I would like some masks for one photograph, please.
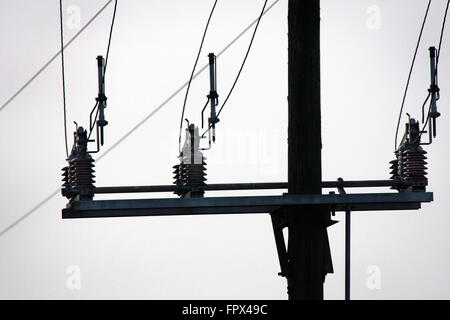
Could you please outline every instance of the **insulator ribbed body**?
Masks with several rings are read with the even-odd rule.
[[[68,162],[68,166],[62,168],[63,174],[62,172],[63,180],[62,178],[63,183],[62,188],[62,195],[69,199],[73,198],[76,194],[73,189],[73,181],[72,177],[73,173],[73,169],[70,164],[70,161],[76,156],[77,152],[74,148],[70,154],[68,159],[65,160]]]
[[[181,171],[181,164],[176,164],[178,165],[173,166],[174,172],[173,170],[174,178],[174,183],[178,188],[178,190],[174,192],[179,196],[183,195],[183,183]]]
[[[188,164],[184,165],[183,174],[183,180],[188,188],[197,188],[202,187],[205,185],[206,177],[206,168],[205,166],[206,164],[203,160],[202,164]]]
[[[405,150],[404,145],[401,145],[398,152],[397,153],[397,161],[398,167],[397,172],[399,177],[403,179],[403,165],[403,151]]]
[[[62,172],[63,180],[62,178],[63,183],[61,191],[63,196],[64,196],[69,199],[70,199],[71,195],[71,187],[69,181],[69,166],[65,166],[67,167],[62,168],[63,174]]]
[[[174,184],[180,187],[175,193],[181,196],[185,196],[188,194],[193,197],[201,197],[204,193],[203,188],[206,184],[206,163],[203,157],[201,164],[188,164],[182,163],[174,166]]]
[[[399,178],[399,163],[398,159],[388,162],[390,163],[390,173],[391,175],[390,179],[394,180],[398,178]]]
[[[403,152],[402,159],[403,164],[402,169],[402,176],[406,181],[419,182],[427,182],[427,172],[426,161],[427,157],[425,156],[427,152],[420,146],[415,147],[410,147],[406,148]]]
[[[390,161],[390,175],[391,173],[390,179],[393,180],[397,180],[401,179],[400,175],[399,174],[399,160],[397,159]],[[394,189],[400,191],[400,189],[396,186],[392,186],[391,189]]]
[[[93,199],[94,179],[94,161],[90,155],[90,154],[84,152],[76,154],[69,162],[68,173],[68,183],[72,189],[75,193],[80,195],[80,200]]]
[[[81,200],[92,200],[94,196],[94,166],[94,160],[87,151],[87,145],[88,141],[87,132],[83,127],[78,127],[74,135],[74,143],[69,157],[67,160],[69,165],[62,169],[63,175],[62,195],[73,201],[74,199]]]

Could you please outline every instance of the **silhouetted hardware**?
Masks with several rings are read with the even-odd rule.
[[[412,191],[425,191],[428,182],[426,168],[426,152],[421,146],[420,139],[421,138],[419,124],[415,119],[410,118],[406,126],[405,134],[397,151],[395,152],[397,159],[390,162],[391,164],[391,179],[408,183],[408,185],[398,185],[395,187],[398,191],[403,192],[409,189]]]
[[[217,66],[216,57],[214,53],[209,53],[208,57],[209,59],[210,90],[208,96],[207,94],[208,101],[203,108],[201,112],[201,117],[202,123],[201,127],[204,128],[204,113],[209,101],[210,105],[210,115],[208,119],[208,148],[203,148],[200,150],[209,150],[211,147],[211,142],[215,143],[216,139],[215,131],[216,125],[220,120],[217,116],[216,109],[219,99],[218,101],[219,96],[217,92]],[[202,134],[201,138],[205,138],[204,136],[206,132]]]
[[[355,180],[353,181],[343,180],[341,181],[324,181],[320,184],[322,188],[354,188],[377,187],[406,188],[412,185],[412,184],[406,181],[396,180]],[[288,189],[288,182],[266,182],[264,183],[232,183],[210,184],[205,184],[203,187],[204,191],[225,191],[248,190]],[[176,193],[177,189],[177,185],[153,185],[149,186],[121,186],[101,187],[97,187],[93,190],[95,194],[133,193],[151,193],[172,192]],[[175,165],[175,173],[178,169],[179,165]]]
[[[277,196],[218,197],[180,198],[141,199],[107,200],[77,201],[70,203],[63,211],[62,218],[120,217],[125,216],[152,216],[220,214],[270,213],[286,206],[324,206],[329,212],[364,211],[416,210],[421,208],[421,203],[433,201],[433,194],[428,192],[404,192],[402,193],[378,193],[344,194],[298,195],[285,194]]]
[[[437,106],[436,102],[440,97],[438,84],[437,61],[437,51],[435,47],[429,47],[430,55],[430,64],[431,84],[429,90],[428,90],[431,95],[431,108],[429,116],[432,118],[429,128],[430,132],[430,138],[432,133],[433,137],[436,137],[436,119],[441,115],[437,110]]]
[[[401,179],[399,173],[399,160],[397,159],[390,161],[391,166],[390,167],[390,172],[391,176],[390,178],[395,181],[401,181]],[[393,186],[392,185],[391,189],[395,189],[399,187]],[[395,153],[398,159],[398,152],[395,152]]]
[[[179,157],[181,163],[174,166],[174,183],[177,188],[175,193],[182,197],[192,198],[197,197],[203,197],[206,178],[206,159],[201,152],[199,142],[200,142],[199,129],[194,124],[190,124],[186,130],[186,140]]]
[[[98,153],[101,147],[104,143],[104,127],[109,124],[105,119],[105,113],[104,111],[107,105],[107,98],[105,94],[105,62],[102,56],[97,56],[98,82],[98,94],[95,99],[96,103],[90,113],[89,120],[89,133],[88,137],[89,139],[94,129],[96,133],[96,140],[88,139],[88,142],[96,142],[96,151],[87,151],[90,153]]]
[[[425,120],[425,116],[423,111],[422,118],[422,122],[425,121],[424,128],[420,130],[420,123],[408,115],[408,122],[405,127],[405,132],[398,148],[395,152],[396,159],[390,161],[391,179],[400,182],[397,186],[392,187],[400,192],[409,191],[425,191],[428,184],[427,173],[427,161],[426,152],[422,146],[431,144],[436,135],[436,119],[441,115],[437,110],[437,102],[440,97],[440,90],[438,86],[437,60],[436,47],[429,47],[430,57],[430,66],[431,82],[429,90],[428,88],[429,95],[423,106],[423,109],[431,96],[429,109]],[[427,125],[428,125],[428,142],[422,142],[421,139]]]
[[[97,125],[100,129],[100,143],[102,147],[104,143],[104,127],[109,123],[105,119],[104,110],[106,107],[106,101],[107,99],[105,95],[105,79],[104,75],[105,71],[104,66],[104,60],[102,56],[97,56],[98,68],[98,81],[99,91],[98,96],[96,99],[98,103],[99,114],[97,122]]]
[[[209,59],[210,75],[210,92],[208,96],[211,103],[211,111],[210,116],[208,119],[208,123],[211,128],[212,134],[212,141],[215,142],[215,124],[221,121],[217,118],[216,111],[216,107],[218,104],[217,83],[217,68],[216,57],[213,52],[208,55]]]
[[[71,201],[82,200],[92,200],[94,196],[94,166],[94,161],[91,156],[87,151],[87,144],[88,140],[87,135],[87,131],[82,127],[78,127],[74,135],[74,143],[68,159],[68,166],[63,168],[63,181],[62,194]]]
[[[184,144],[178,157],[179,162],[173,167],[174,185],[94,187],[94,161],[90,154],[98,152],[104,143],[104,128],[108,123],[105,118],[106,99],[105,92],[105,62],[102,56],[97,56],[98,80],[98,94],[95,105],[90,114],[89,131],[79,126],[74,134],[74,143],[63,172],[62,194],[70,200],[62,212],[62,219],[82,218],[147,216],[239,214],[270,213],[281,271],[279,275],[287,277],[289,296],[314,279],[316,288],[321,272],[324,276],[333,271],[326,228],[336,223],[331,217],[337,212],[346,212],[345,245],[345,297],[350,300],[350,220],[352,211],[373,211],[416,210],[421,208],[421,204],[433,201],[433,193],[427,192],[426,152],[422,146],[431,143],[436,134],[436,119],[440,116],[436,103],[439,99],[439,93],[437,69],[438,55],[434,47],[430,47],[430,61],[431,83],[425,103],[431,98],[424,129],[420,129],[419,122],[409,116],[402,141],[395,152],[395,159],[390,162],[390,180],[345,181],[340,178],[336,181],[321,181],[320,161],[312,161],[313,165],[308,165],[311,159],[321,159],[321,157],[302,157],[320,150],[320,139],[316,139],[307,147],[314,152],[303,152],[301,140],[307,137],[320,138],[320,125],[308,128],[310,117],[320,124],[320,100],[306,97],[307,103],[301,104],[306,93],[313,91],[315,96],[320,97],[320,79],[315,78],[320,72],[303,75],[313,69],[308,63],[314,63],[318,71],[319,40],[318,19],[305,19],[302,14],[293,19],[292,14],[288,22],[291,26],[299,21],[316,33],[312,34],[306,28],[294,28],[289,39],[308,55],[314,53],[309,59],[298,59],[298,53],[290,47],[290,54],[294,56],[289,65],[296,65],[297,69],[290,69],[290,75],[301,76],[299,81],[290,81],[289,120],[289,146],[296,144],[297,149],[289,158],[289,182],[206,184],[206,159],[202,151],[209,150],[215,141],[215,126],[219,121],[216,109],[218,104],[216,56],[212,53],[208,55],[210,88],[207,102],[201,111],[202,129],[204,125],[204,112],[209,104],[208,130],[200,136],[198,127],[188,122]],[[321,257],[320,266],[314,269],[303,269],[303,265],[314,255],[287,251],[283,231],[287,226],[291,230],[308,231],[290,235],[289,240],[295,239],[302,245],[295,247],[301,251],[303,245],[310,246],[313,253],[318,247]],[[142,192],[172,192],[180,197],[176,198],[109,200],[93,200],[95,194],[118,193],[137,193]],[[261,189],[276,190],[285,189],[290,191],[281,195],[234,197],[205,197],[205,191],[260,190]],[[320,3],[316,0],[314,6],[305,2],[289,1],[289,9],[297,15],[303,12],[298,5],[310,9],[318,17]],[[399,191],[386,193],[347,193],[344,188],[363,188],[368,187],[386,187]],[[296,32],[302,32],[317,44],[315,50],[300,45],[301,39]],[[296,166],[313,167],[311,177],[297,175]],[[88,143],[95,126],[97,151],[88,151]],[[292,283],[292,276],[304,272],[306,281],[296,287]],[[305,241],[300,236],[324,228],[324,234],[316,233]],[[429,141],[425,143],[420,141],[426,125],[428,125]],[[208,148],[201,148],[200,142],[208,131]],[[338,193],[321,194],[321,188],[336,188]],[[297,83],[314,84],[311,88],[302,87],[300,91]],[[314,112],[305,113],[309,106],[314,106]],[[305,127],[309,130],[309,134],[299,134]],[[181,145],[182,122],[180,127],[179,148]],[[304,218],[307,213],[311,221],[297,219]],[[310,229],[295,229],[303,225]],[[295,97],[298,105],[294,106]]]

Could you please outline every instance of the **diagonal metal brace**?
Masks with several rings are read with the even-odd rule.
[[[274,234],[277,251],[281,270],[277,275],[284,277],[288,277],[289,273],[289,263],[288,256],[283,233],[283,229],[289,225],[288,220],[285,208],[281,208],[277,210],[270,213],[271,217]]]

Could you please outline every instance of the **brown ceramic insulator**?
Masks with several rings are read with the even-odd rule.
[[[412,146],[408,148],[403,152],[403,176],[406,181],[410,181],[425,182],[427,181],[426,153],[426,152],[423,148],[419,146],[415,147]]]
[[[93,168],[95,167],[93,158],[86,152],[77,154],[70,160],[69,171],[69,181],[73,189],[79,194],[82,199],[93,199],[94,182],[95,184],[94,176],[94,172]]]

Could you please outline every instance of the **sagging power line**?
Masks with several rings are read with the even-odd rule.
[[[216,117],[218,117],[221,113],[223,109],[230,97],[235,87],[243,69],[248,57],[251,48],[260,22],[263,15],[264,15],[266,4],[267,6],[267,0],[264,3],[263,7],[259,16],[256,24],[250,41],[245,55],[238,72],[234,81],[227,95],[218,112]],[[207,130],[202,134],[202,137],[212,129],[214,129],[215,122],[214,122],[210,124]]]
[[[217,0],[215,0],[215,1],[209,15],[202,37],[199,49],[196,58],[190,77],[187,86],[184,100],[181,115],[179,133],[178,148],[178,152],[181,152],[181,137],[185,111],[186,107],[187,100],[191,84],[192,81],[194,76],[195,70],[199,60],[200,55],[202,51],[203,46],[206,34],[208,30],[212,16],[215,10],[217,4]]]
[[[98,157],[96,160],[97,163],[103,159],[107,155],[121,144],[137,130],[173,100],[189,83],[185,82],[171,94],[159,105],[141,120],[109,147],[104,150]],[[20,217],[1,231],[0,236],[1,237],[34,213],[59,193],[61,189],[59,188],[52,192]],[[229,49],[244,35],[249,31],[251,27],[256,24],[259,18],[258,17],[252,21],[224,47],[220,51],[217,55],[218,58]],[[67,44],[65,46],[66,49],[75,39],[113,0],[110,0]],[[194,74],[193,79],[194,80],[209,67],[206,63],[201,69]],[[264,12],[264,15],[268,13],[280,0],[274,0],[267,8]],[[41,72],[59,55],[59,51],[50,61],[41,68]],[[26,83],[22,86],[25,87],[41,73],[39,72],[36,76]]]
[[[66,156],[68,159],[69,155],[68,149],[67,130],[67,119],[66,100],[65,79],[64,57],[64,40],[63,33],[64,35],[63,29],[64,31],[63,24],[63,7],[62,0],[59,1],[60,15],[60,28],[61,60],[62,82],[63,109],[64,117],[64,128],[65,146]]]
[[[421,41],[423,33],[427,20],[431,4],[431,0],[429,0],[426,8],[425,13],[415,48],[408,76],[406,85],[403,96],[398,118],[395,135],[395,150],[399,149],[397,144],[399,128],[408,90],[416,59],[418,51]],[[432,83],[432,86],[429,90],[429,92],[422,107],[422,123],[424,116],[424,108],[429,98],[432,94],[432,90],[436,90],[437,84],[438,69],[439,59],[444,32],[446,23],[450,0],[448,0],[446,6],[440,33],[439,42],[436,59],[434,63],[435,65],[435,69],[434,74],[431,75],[432,79],[436,79],[436,83]],[[432,114],[428,113],[431,117],[433,122],[433,126],[429,129],[434,131],[434,137],[436,130],[436,118],[440,116],[437,110],[432,110]],[[420,137],[429,120],[428,116],[424,126],[420,133]],[[431,110],[433,102],[433,98],[430,103],[430,110]],[[437,101],[439,98],[439,92],[435,92],[438,94]]]
[[[433,194],[425,191],[428,183],[424,166],[425,159],[420,138],[422,132],[414,119],[409,119],[401,146],[402,158],[395,169],[395,176],[386,181],[346,181],[342,179],[332,182],[320,180],[320,162],[316,161],[319,154],[320,126],[309,126],[306,115],[312,114],[315,122],[320,121],[320,101],[316,101],[320,93],[320,80],[314,79],[321,72],[316,72],[321,63],[317,60],[320,35],[318,26],[319,0],[308,3],[295,1],[289,2],[290,52],[289,74],[300,75],[305,79],[290,78],[289,97],[289,179],[287,183],[265,184],[249,183],[239,186],[239,190],[248,189],[289,189],[289,194],[280,196],[226,197],[204,197],[205,191],[224,190],[238,190],[235,183],[221,185],[204,183],[203,155],[200,151],[198,128],[188,126],[183,157],[187,165],[176,173],[182,183],[168,186],[134,186],[126,188],[94,187],[92,170],[94,161],[88,149],[89,138],[85,129],[78,128],[74,135],[74,145],[65,178],[63,193],[70,200],[67,208],[63,210],[63,218],[175,215],[206,214],[271,213],[274,234],[281,270],[280,275],[287,277],[289,297],[293,299],[306,298],[323,298],[321,287],[327,273],[333,272],[326,229],[335,223],[330,217],[338,211],[345,211],[348,226],[351,211],[396,210],[408,210],[419,209],[422,203],[432,201]],[[97,193],[131,193],[140,192],[176,192],[182,199],[105,200],[100,203],[93,199]],[[436,50],[430,47],[431,83],[429,97],[432,103],[437,101],[437,64]],[[343,188],[357,187],[377,187],[382,186],[394,188],[399,193],[387,193],[347,194]],[[299,63],[296,49],[305,50],[304,44],[296,32],[302,32],[314,49],[303,52],[305,61]],[[99,77],[99,96],[104,93],[100,89],[104,83],[105,65],[103,59],[98,59]],[[211,92],[214,88],[215,62],[214,56],[210,56]],[[306,281],[302,275],[305,270],[298,263],[299,256],[306,259],[306,268],[309,272]],[[306,240],[308,249],[317,253],[312,257],[304,253],[299,243]],[[289,246],[286,251],[282,230],[289,227]],[[321,188],[338,188],[339,194],[321,194]],[[297,165],[307,169],[314,162],[311,172],[303,170],[303,176],[297,176]],[[100,156],[97,161],[125,139],[126,135]],[[311,141],[301,141],[304,136],[316,137]],[[346,281],[346,297],[350,298],[349,289]],[[350,276],[349,263],[346,267],[346,275]],[[310,194],[300,190],[314,190]],[[312,134],[303,136],[303,130]],[[347,251],[346,262],[351,260]],[[303,226],[311,227],[315,234]],[[346,229],[346,236],[349,236],[350,228]],[[426,118],[431,116],[431,107]],[[317,18],[309,20],[310,16]],[[89,127],[92,131],[92,122]]]
[[[174,166],[174,183],[180,189],[175,192],[180,196],[185,197],[202,197],[205,192],[201,189],[205,186],[206,176],[206,158],[202,152],[211,149],[212,143],[216,143],[216,134],[215,129],[216,125],[219,121],[218,117],[235,87],[246,61],[253,43],[259,24],[264,13],[267,4],[267,0],[265,1],[259,16],[244,58],[233,84],[218,113],[216,113],[216,108],[219,96],[217,92],[217,65],[216,56],[213,52],[208,55],[210,75],[210,88],[207,102],[201,111],[202,127],[204,122],[204,113],[209,101],[211,105],[210,116],[208,119],[208,128],[201,136],[199,133],[199,128],[187,120],[186,142],[181,150],[181,131],[189,84],[187,90],[182,112],[179,137],[179,163]],[[203,36],[201,44],[191,76],[193,75],[203,44],[207,28],[206,26]],[[208,147],[201,147],[201,139],[205,139],[205,133],[209,133],[208,138]],[[216,2],[215,2],[207,23],[208,27]]]
[[[7,106],[29,86],[48,66],[61,54],[61,50],[60,50],[52,56],[38,71],[34,73],[32,77],[21,86],[6,102],[4,102],[0,108],[0,111],[4,110]],[[108,6],[113,0],[109,0],[82,28],[64,45],[64,49],[67,49],[87,28]]]
[[[334,272],[327,229],[336,223],[331,217],[338,211],[345,212],[346,235],[345,298],[350,300],[350,220],[352,211],[412,210],[421,209],[421,204],[433,201],[433,193],[427,192],[426,151],[421,147],[432,142],[422,143],[420,125],[412,118],[408,119],[404,136],[396,153],[397,159],[391,162],[391,176],[389,180],[344,181],[341,177],[336,182],[321,181],[320,82],[320,0],[306,2],[290,0],[289,5],[288,27],[289,55],[288,73],[289,77],[288,182],[259,184],[255,183],[240,184],[239,189],[288,189],[288,193],[278,196],[220,197],[205,197],[206,192],[221,190],[237,190],[237,185],[233,183],[219,185],[206,183],[206,158],[203,152],[211,147],[211,135],[208,148],[201,148],[199,128],[187,120],[186,139],[179,156],[180,163],[174,167],[175,185],[115,187],[95,187],[93,183],[93,160],[89,154],[85,129],[75,132],[74,148],[68,168],[64,176],[63,195],[69,199],[68,206],[61,212],[64,219],[78,218],[144,216],[257,213],[270,213],[281,271],[280,275],[287,278],[289,299],[323,299],[323,283],[327,274]],[[207,133],[214,129],[217,119],[235,86],[247,58],[267,2],[265,1],[243,62],[230,92],[216,115],[215,110],[218,101],[216,55],[209,53],[210,87],[208,101],[212,103]],[[180,198],[109,200],[95,201],[94,196],[99,193],[132,193],[136,192],[174,192]],[[426,102],[431,100],[427,118],[437,118],[436,102],[438,98],[436,49],[431,47],[430,54],[431,84]],[[353,187],[389,187],[396,192],[350,194],[343,188]],[[430,6],[429,2],[414,55],[401,108],[402,113],[407,90]],[[187,97],[206,33],[206,27],[188,86],[182,112],[180,131],[182,127]],[[283,232],[284,227],[289,229],[289,241],[286,249]],[[322,194],[322,188],[337,188],[338,193]]]

